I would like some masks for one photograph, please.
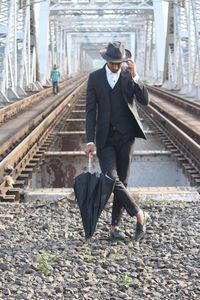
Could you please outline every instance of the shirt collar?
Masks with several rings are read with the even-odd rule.
[[[119,72],[114,73],[111,71],[107,65],[106,63],[106,73],[110,75],[119,75],[121,72],[121,68],[117,71]]]

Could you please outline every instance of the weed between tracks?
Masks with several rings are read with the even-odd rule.
[[[126,275],[123,277],[117,277],[115,281],[118,285],[127,285],[132,283],[133,281],[134,280],[130,277]]]
[[[38,255],[38,260],[39,268],[45,276],[49,276],[50,275],[53,268],[52,267],[50,264],[49,259],[50,259],[47,255],[47,254],[42,253],[44,254]],[[59,255],[57,252],[55,255],[51,256],[51,261],[53,261],[55,263],[59,262],[58,261]]]

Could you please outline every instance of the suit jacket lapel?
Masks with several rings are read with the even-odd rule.
[[[121,89],[122,95],[124,99],[126,102],[127,104],[127,98],[125,96],[125,91],[127,88],[127,78],[122,70],[120,77],[121,83],[120,81],[121,85]]]
[[[105,95],[108,96],[110,87],[109,86],[107,79],[106,73],[106,69],[105,66],[107,65],[104,65],[103,69],[102,67],[102,77],[101,75],[102,79],[102,86],[105,92]]]

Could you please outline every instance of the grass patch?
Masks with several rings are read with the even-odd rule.
[[[84,254],[85,252],[85,260],[88,262],[90,262],[96,258],[92,255],[90,250],[89,249],[85,249]]]
[[[50,265],[49,266],[47,258],[45,254],[42,254],[38,256],[38,262],[40,270],[42,271],[45,276],[49,276],[51,272],[51,268],[52,269]]]
[[[146,204],[149,206],[153,206],[154,205],[154,201],[153,198],[149,198],[146,200]]]
[[[53,262],[58,262],[58,260],[59,254],[57,252],[52,258]]]
[[[94,258],[95,257],[90,254],[88,254],[87,257],[87,261],[89,262],[93,260]]]
[[[111,253],[110,257],[113,261],[118,260],[120,260],[120,254],[118,253]]]
[[[48,259],[52,262],[57,263],[59,258],[59,253],[54,254],[56,255],[50,256],[48,258],[48,255],[44,253],[43,253],[39,255],[38,256],[38,260],[39,268],[45,276],[49,276],[52,270],[52,266],[49,263]]]
[[[131,242],[129,242],[128,247],[130,249],[134,248],[133,247],[133,243]]]
[[[134,280],[130,277],[126,275],[122,277],[117,277],[115,281],[118,285],[127,285],[132,283],[133,281]]]

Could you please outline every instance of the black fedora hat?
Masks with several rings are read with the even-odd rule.
[[[131,58],[131,53],[129,50],[125,49],[121,42],[115,42],[113,43],[109,43],[107,47],[100,50],[100,53],[101,55],[106,61],[111,62],[119,63],[121,62],[125,62],[126,60]]]

